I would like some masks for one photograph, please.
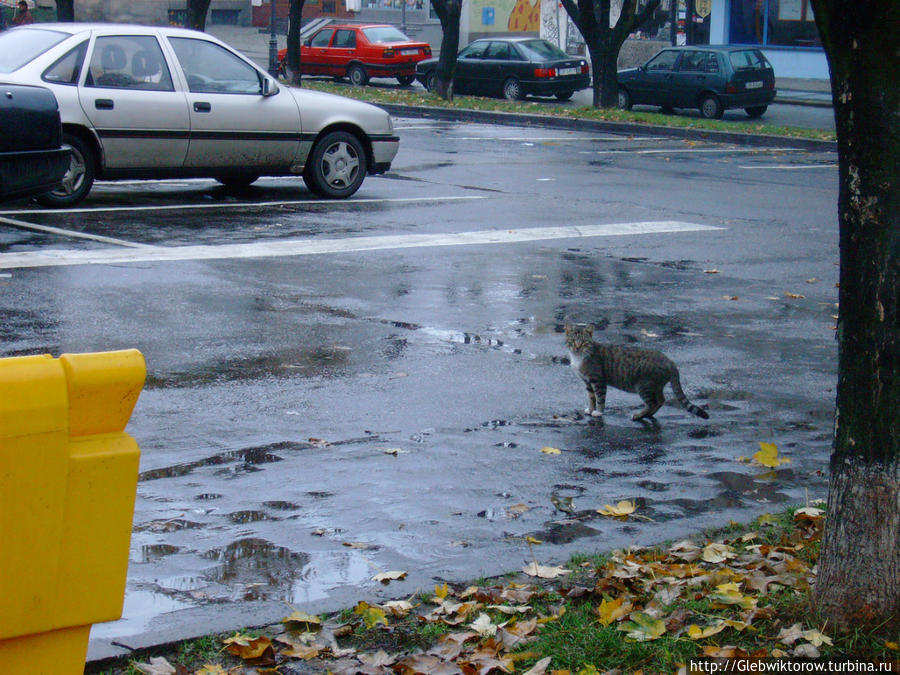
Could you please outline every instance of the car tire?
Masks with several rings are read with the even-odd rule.
[[[559,92],[555,95],[558,101],[567,101],[571,99],[574,94],[574,91],[565,91],[563,92]]]
[[[320,196],[333,199],[349,197],[359,189],[367,172],[366,154],[362,144],[356,136],[346,131],[333,131],[324,135],[315,143],[309,156],[303,176],[305,182],[311,191]]]
[[[617,107],[622,110],[632,110],[632,100],[630,95],[628,91],[623,87],[619,87],[618,92]]]
[[[426,74],[424,78],[424,85],[427,91],[434,92],[436,88],[437,84],[437,79],[436,70],[429,70]]]
[[[767,110],[768,106],[766,105],[760,106],[748,107],[744,109],[747,115],[751,118],[758,118],[762,116]]]
[[[707,119],[721,119],[724,113],[724,109],[718,97],[713,94],[707,94],[700,99],[699,108],[701,116]]]
[[[61,187],[35,197],[39,203],[48,207],[61,208],[74,206],[83,200],[91,190],[95,176],[96,158],[93,150],[89,144],[76,136],[64,133],[63,142],[72,148],[69,168],[63,178]]]
[[[347,70],[347,76],[353,86],[363,86],[367,84],[369,79],[365,69],[362,65],[355,63],[349,66]]]
[[[402,76],[398,76],[397,79],[400,85],[401,86],[406,87],[412,84],[415,79],[415,77],[411,75],[404,75]]]
[[[522,100],[524,97],[521,84],[515,77],[509,77],[503,84],[503,95],[505,99],[512,101]]]
[[[230,173],[217,176],[215,178],[218,182],[227,187],[234,188],[240,188],[247,187],[254,183],[259,178],[259,174],[243,173]]]

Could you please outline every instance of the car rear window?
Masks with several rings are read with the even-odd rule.
[[[729,53],[729,59],[735,71],[748,70],[762,70],[770,68],[769,63],[761,51],[757,50],[742,50]]]
[[[399,30],[391,26],[379,26],[381,27],[364,28],[363,32],[370,43],[408,42],[409,38]]]
[[[0,73],[10,73],[19,69],[50,48],[68,38],[70,34],[51,30],[30,28],[17,28],[0,32]]]
[[[551,43],[544,40],[536,39],[534,40],[528,40],[517,43],[529,58],[537,58],[538,60],[559,59],[565,59],[569,56],[559,48]]]

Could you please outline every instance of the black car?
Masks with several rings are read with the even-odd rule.
[[[510,100],[523,99],[526,95],[553,96],[560,100],[568,100],[575,92],[590,85],[589,67],[586,60],[570,56],[551,43],[537,38],[480,38],[459,51],[453,82],[454,92],[506,97]],[[418,62],[416,69],[416,79],[430,91],[434,90],[438,63],[437,57]]]
[[[70,148],[62,145],[62,130],[56,97],[50,90],[43,87],[5,84],[0,83],[0,129],[4,130],[0,136],[0,200],[8,200],[46,192],[59,186],[70,165]]]
[[[618,71],[618,106],[623,109],[630,109],[633,104],[657,105],[667,112],[676,109],[696,108],[704,118],[721,118],[726,109],[743,108],[750,117],[755,118],[763,115],[776,96],[774,69],[758,48],[726,46],[686,46],[663,49],[641,67]]]

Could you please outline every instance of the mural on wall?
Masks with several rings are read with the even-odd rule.
[[[538,32],[540,28],[541,0],[472,0],[470,7],[470,30],[482,33]]]

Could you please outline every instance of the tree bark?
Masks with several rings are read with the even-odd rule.
[[[462,5],[462,0],[430,0],[440,20],[442,28],[442,38],[436,76],[436,83],[435,92],[447,100],[452,100],[453,94],[452,84],[457,62],[457,54],[459,50],[459,30]]]
[[[839,155],[840,299],[838,326],[839,368],[828,511],[814,598],[818,610],[836,627],[900,623],[900,339],[900,188],[900,125],[896,124],[900,101],[900,38],[891,27],[900,24],[900,4],[893,0],[811,0],[830,67]]]
[[[186,27],[195,30],[204,31],[206,18],[211,0],[186,0],[187,17],[186,20]]]
[[[637,12],[637,0],[623,0],[619,18],[614,25],[610,25],[610,0],[576,0],[561,0],[564,7],[581,33],[589,52],[592,70],[593,107],[616,107],[618,98],[617,62],[621,46],[630,34],[648,21],[660,3],[660,0],[650,0],[641,10]]]
[[[74,22],[74,0],[56,0],[57,17],[57,21],[62,22]]]
[[[301,86],[301,57],[300,38],[302,19],[302,11],[306,0],[290,0],[289,15],[289,24],[287,38],[287,45],[286,64],[287,74],[292,85]]]

